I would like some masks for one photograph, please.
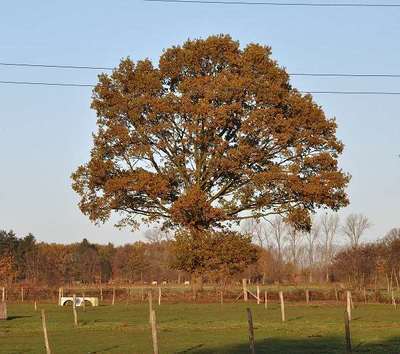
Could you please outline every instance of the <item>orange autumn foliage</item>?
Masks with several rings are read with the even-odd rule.
[[[290,85],[288,73],[271,59],[271,48],[251,43],[243,48],[226,34],[201,40],[189,40],[181,46],[175,46],[164,51],[156,68],[149,60],[134,62],[125,58],[111,75],[101,74],[93,93],[92,107],[96,112],[98,129],[94,136],[94,144],[89,161],[73,172],[73,187],[80,197],[79,209],[93,221],[106,221],[114,212],[121,216],[120,225],[137,226],[140,221],[150,222],[162,219],[166,224],[197,229],[207,229],[251,217],[258,218],[276,214],[286,216],[290,222],[301,228],[309,228],[310,214],[320,207],[336,210],[349,204],[345,190],[350,177],[339,168],[337,160],[344,146],[336,137],[336,121],[328,118],[310,95],[303,95]]]
[[[0,258],[0,283],[4,283],[3,284],[12,282],[15,277],[17,272],[15,271],[14,260],[12,256],[10,255],[2,255]]]

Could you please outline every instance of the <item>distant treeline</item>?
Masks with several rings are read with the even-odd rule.
[[[139,241],[121,246],[115,246],[111,243],[104,245],[91,243],[85,238],[80,243],[64,244],[38,242],[32,234],[22,237],[17,237],[13,231],[0,231],[0,285],[18,283],[49,285],[72,284],[83,283],[87,284],[100,283],[149,283],[153,281],[182,282],[191,279],[191,274],[176,269],[173,265],[176,260],[176,254],[173,247],[175,242],[171,239],[162,239],[154,233],[147,235],[147,242]],[[256,263],[244,269],[244,277],[256,277],[260,272],[261,263]],[[262,255],[268,253],[254,246],[260,256],[260,261],[266,258]],[[238,279],[242,275],[237,275]]]
[[[400,290],[400,228],[393,229],[383,238],[377,241],[360,245],[356,247],[350,247],[341,251],[335,256],[333,264],[331,266],[332,271],[336,278],[354,287],[375,287],[385,285],[388,291],[394,287]]]
[[[191,279],[191,274],[176,269],[173,265],[176,260],[174,245],[175,241],[171,239],[162,239],[154,233],[147,235],[147,242],[140,241],[122,246],[116,246],[112,244],[102,245],[91,243],[85,238],[80,243],[64,244],[38,242],[32,234],[22,237],[17,237],[13,231],[0,231],[0,285],[18,283],[51,285],[84,283],[88,284],[97,283],[149,283],[153,281],[182,282]],[[257,254],[256,261],[250,265],[237,267],[238,271],[228,279],[224,278],[223,281],[233,281],[242,277],[257,280],[272,281],[275,273],[273,253],[260,247],[253,245]],[[211,274],[204,275],[204,280],[219,281],[218,274]],[[240,253],[240,250],[232,249],[231,253]]]
[[[106,245],[93,244],[84,238],[81,243],[62,244],[38,242],[32,234],[18,238],[13,231],[0,231],[0,282],[6,283],[23,282],[34,284],[44,284],[51,285],[77,282],[88,283],[101,282],[106,283],[113,279],[124,282],[143,281],[162,279],[178,279],[178,272],[169,268],[170,260],[169,241],[163,241],[151,243],[138,242],[117,247],[110,243]]]
[[[0,231],[0,285],[18,283],[52,285],[83,283],[87,284],[100,283],[148,283],[153,281],[182,282],[190,279],[191,274],[175,269],[173,265],[176,258],[174,251],[174,239],[166,238],[148,237],[147,242],[140,241],[122,246],[94,244],[85,239],[78,243],[62,244],[38,242],[32,234],[18,238],[13,231]],[[400,277],[400,229],[393,229],[385,238],[372,243],[346,246],[342,248],[336,248],[333,256],[327,265],[321,248],[315,247],[315,254],[312,259],[305,248],[295,263],[289,248],[285,248],[285,252],[272,245],[253,245],[257,250],[257,261],[242,268],[228,279],[228,283],[234,281],[239,281],[243,276],[255,282],[266,283],[342,282],[354,286],[399,285]],[[205,281],[227,281],[209,273],[204,276]]]

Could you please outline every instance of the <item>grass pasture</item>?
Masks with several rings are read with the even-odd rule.
[[[286,304],[286,323],[280,321],[280,309],[277,303],[271,303],[266,311],[262,305],[238,303],[234,304],[173,304],[153,305],[157,312],[158,330],[160,353],[248,353],[248,337],[246,307],[252,308],[255,329],[256,353],[344,353],[343,321],[344,306],[321,304]],[[78,308],[80,325],[74,329],[72,307],[60,307],[48,304],[38,305],[46,310],[47,324],[50,344],[53,353],[152,353],[152,345],[148,314],[148,306],[144,304],[120,304],[86,308],[86,312]],[[354,352],[367,353],[400,353],[400,310],[396,310],[390,305],[371,305],[358,305],[353,312],[353,319],[351,326]],[[35,312],[32,304],[9,304],[8,309],[10,320],[0,322],[0,353],[45,353],[40,316],[40,311]]]

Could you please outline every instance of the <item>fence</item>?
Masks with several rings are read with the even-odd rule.
[[[243,296],[243,288],[238,286],[232,286],[224,288],[212,285],[205,285],[201,291],[197,291],[195,296],[190,286],[176,286],[172,285],[154,286],[131,286],[127,285],[105,286],[94,285],[80,286],[46,287],[13,285],[8,287],[0,287],[0,293],[6,302],[31,302],[36,301],[57,303],[62,288],[62,296],[71,296],[75,294],[80,297],[83,293],[87,297],[98,297],[101,302],[107,303],[118,302],[140,303],[146,300],[149,291],[153,293],[155,298],[159,297],[164,302],[169,303],[192,302],[204,303],[225,302],[234,302],[247,297],[249,301],[260,301],[261,294],[268,293],[268,301],[279,302],[279,292],[283,291],[285,295],[285,300],[289,302],[346,302],[346,291],[351,290],[354,302],[375,303],[392,303],[395,296],[397,295],[382,289],[361,289],[363,290],[337,288],[307,288],[259,286],[251,286],[247,284],[245,290],[246,296]]]

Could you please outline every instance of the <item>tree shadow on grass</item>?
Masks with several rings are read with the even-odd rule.
[[[304,316],[299,316],[297,317],[291,318],[287,320],[287,322],[300,320],[304,318]]]
[[[109,347],[103,349],[91,352],[88,352],[88,354],[96,354],[105,353],[111,350],[119,348],[119,346],[117,345]]]
[[[192,353],[197,352],[195,351],[201,348],[205,345],[204,344],[200,344],[195,346],[194,346],[186,349],[182,351],[176,352],[176,354],[181,354]]]
[[[7,320],[12,320],[24,318],[30,318],[33,316],[8,316]]]
[[[344,338],[336,337],[313,337],[306,339],[293,340],[278,338],[268,338],[256,341],[255,348],[257,354],[266,353],[310,354],[334,354],[345,353],[345,347]],[[368,353],[381,354],[385,353],[390,354],[400,353],[400,336],[380,343],[360,343],[353,345],[353,353]],[[180,353],[201,354],[249,354],[249,343],[237,343],[237,344],[212,348],[198,348],[194,347]]]

